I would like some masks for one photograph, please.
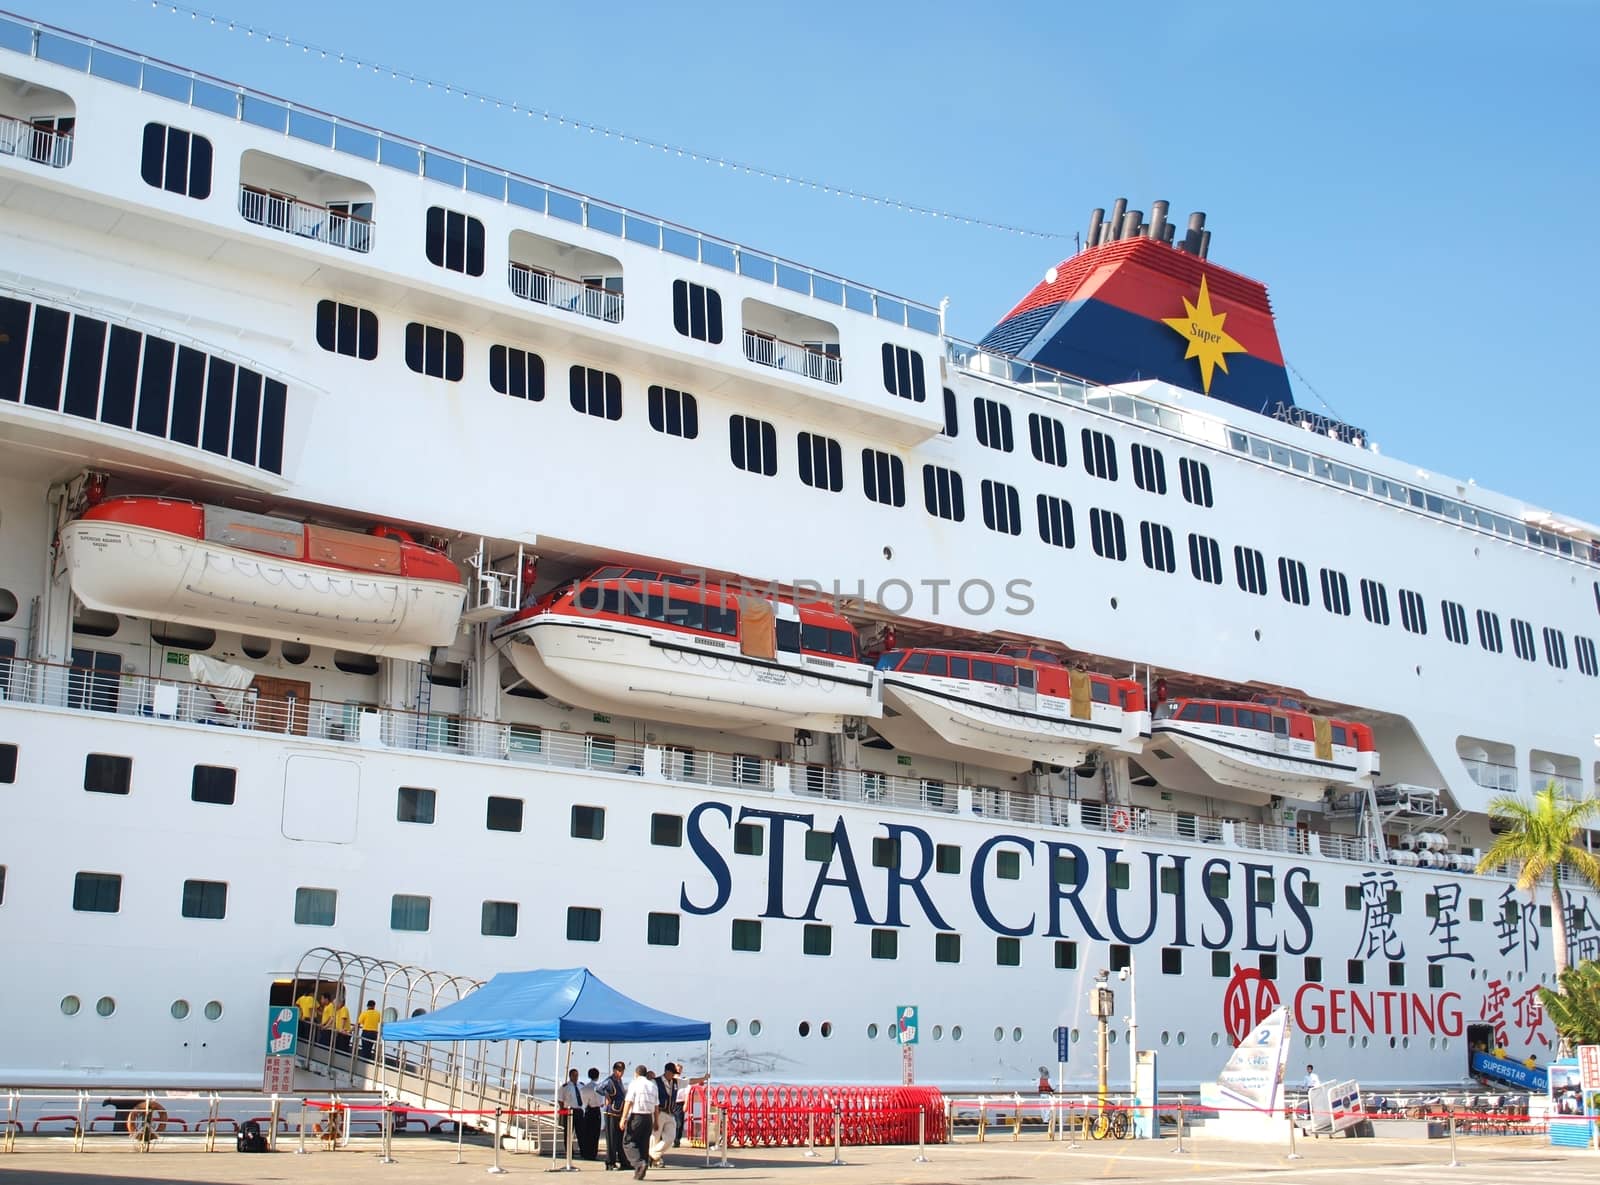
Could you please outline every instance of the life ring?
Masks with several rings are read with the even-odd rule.
[[[129,1111],[126,1121],[126,1129],[131,1136],[139,1137],[147,1130],[156,1134],[164,1133],[168,1124],[167,1112],[160,1104],[152,1100],[148,1100]]]
[[[1113,811],[1112,815],[1111,824],[1114,831],[1121,832],[1125,832],[1129,829],[1130,820],[1128,812],[1122,808],[1118,808]]]

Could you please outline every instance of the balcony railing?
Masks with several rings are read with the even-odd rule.
[[[39,128],[26,121],[7,116],[0,116],[0,155],[17,157],[55,168],[64,168],[71,161],[73,137],[71,133],[62,133]]]
[[[248,185],[240,184],[240,214],[250,223],[364,254],[372,249],[373,221],[345,212],[303,201],[292,196]]]
[[[1482,760],[1463,758],[1462,762],[1472,780],[1481,787],[1498,792],[1515,792],[1518,787],[1518,776],[1516,767]]]
[[[747,358],[756,363],[836,385],[840,383],[842,376],[840,359],[813,347],[785,341],[746,329],[744,333],[744,348]]]
[[[546,306],[614,324],[622,320],[624,308],[624,293],[592,285],[512,261],[508,266],[508,280],[511,291],[517,297]]]

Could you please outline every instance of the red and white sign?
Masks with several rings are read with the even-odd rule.
[[[262,1092],[266,1094],[292,1094],[294,1089],[295,1058],[291,1056],[267,1056],[264,1060],[264,1066]]]
[[[1585,1094],[1600,1091],[1600,1046],[1593,1045],[1577,1046],[1581,1088]]]

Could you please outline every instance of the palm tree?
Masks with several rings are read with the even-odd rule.
[[[1511,865],[1517,865],[1516,888],[1531,895],[1539,880],[1550,878],[1555,971],[1558,986],[1568,966],[1566,918],[1559,876],[1562,863],[1572,866],[1591,885],[1600,887],[1600,859],[1576,842],[1579,835],[1600,812],[1600,798],[1571,799],[1554,779],[1528,801],[1513,795],[1499,795],[1488,805],[1491,819],[1508,825],[1477,865],[1480,875]]]

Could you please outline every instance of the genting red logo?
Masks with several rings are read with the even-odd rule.
[[[1236,1047],[1255,1026],[1265,1020],[1280,1003],[1279,993],[1274,982],[1264,978],[1257,968],[1246,969],[1236,964],[1232,976],[1225,990],[1223,1002],[1223,1022],[1231,1041]]]

